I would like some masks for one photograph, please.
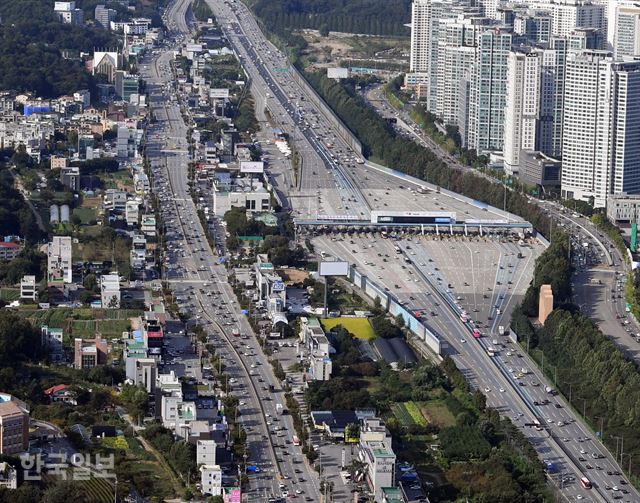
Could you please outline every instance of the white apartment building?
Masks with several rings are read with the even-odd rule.
[[[608,52],[586,50],[568,55],[565,85],[563,152],[563,163],[561,189],[562,197],[586,200],[592,199],[595,207],[604,207],[608,195],[626,193],[632,195],[640,193],[640,87],[640,61],[615,62]]]
[[[513,39],[513,33],[505,27],[497,27],[487,28],[478,35],[476,59],[470,84],[469,95],[469,114],[466,144],[480,153],[485,153],[503,150],[506,95],[507,85],[507,62]]]
[[[54,236],[52,240],[48,245],[48,283],[59,284],[68,284],[72,283],[72,238],[69,236]]]
[[[430,35],[431,22],[432,0],[415,0],[412,4],[411,29],[410,54],[410,73],[427,73],[429,70],[429,61],[431,40]]]
[[[120,307],[121,296],[119,280],[118,274],[108,274],[106,275],[102,275],[100,281],[101,297],[102,307],[107,308],[116,309]]]
[[[197,457],[196,461],[198,465],[216,465],[216,451],[217,445],[215,440],[208,440],[197,440],[196,451]]]
[[[37,290],[36,277],[33,275],[26,275],[22,277],[20,284],[20,299],[35,301],[37,297]]]
[[[200,465],[201,479],[201,492],[206,495],[219,496],[222,494],[222,471],[220,465]]]
[[[556,36],[568,36],[577,28],[595,28],[605,33],[607,29],[606,16],[606,9],[605,5],[587,0],[543,0],[525,4],[530,8],[538,10],[546,10],[550,12],[553,20],[552,29],[552,34]]]

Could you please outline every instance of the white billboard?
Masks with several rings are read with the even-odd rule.
[[[210,98],[215,99],[228,99],[229,97],[229,89],[227,88],[216,88],[214,89],[210,89],[209,94]]]
[[[264,162],[260,161],[240,161],[240,173],[264,173]]]
[[[327,68],[327,76],[328,78],[337,79],[344,79],[348,78],[349,74],[349,72],[348,68]]]
[[[348,276],[349,266],[348,262],[338,261],[331,261],[329,262],[321,262],[319,265],[319,276]]]

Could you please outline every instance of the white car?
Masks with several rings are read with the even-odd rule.
[[[504,394],[505,390],[504,388],[500,388],[499,390],[502,394],[503,392]]]
[[[489,387],[485,387],[484,391],[487,393],[491,392],[491,389]]]

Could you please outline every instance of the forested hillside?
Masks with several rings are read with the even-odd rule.
[[[81,61],[64,59],[61,50],[66,50],[90,52],[96,47],[109,47],[117,43],[114,37],[109,31],[86,27],[65,25],[57,21],[53,13],[53,2],[44,0],[0,0],[0,14],[2,21],[0,28],[0,89],[4,90],[31,91],[42,97],[52,97],[72,92],[81,88],[92,88],[94,83],[91,75],[85,71]]]
[[[410,22],[410,0],[313,0],[250,0],[249,4],[265,24],[268,29],[278,33],[288,30],[307,28],[354,33],[364,33],[378,35],[409,35],[409,29],[403,25]]]

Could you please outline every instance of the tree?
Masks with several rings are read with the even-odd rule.
[[[92,273],[90,273],[85,276],[83,280],[83,284],[84,288],[93,292],[97,292],[98,283],[96,275]]]
[[[43,503],[59,503],[80,502],[86,502],[88,501],[86,492],[81,490],[78,484],[68,481],[62,481],[50,487],[44,492],[42,500]]]
[[[120,398],[123,403],[132,417],[136,418],[144,416],[146,414],[148,407],[148,394],[145,388],[141,385],[133,386],[135,385],[125,384],[120,395]]]

